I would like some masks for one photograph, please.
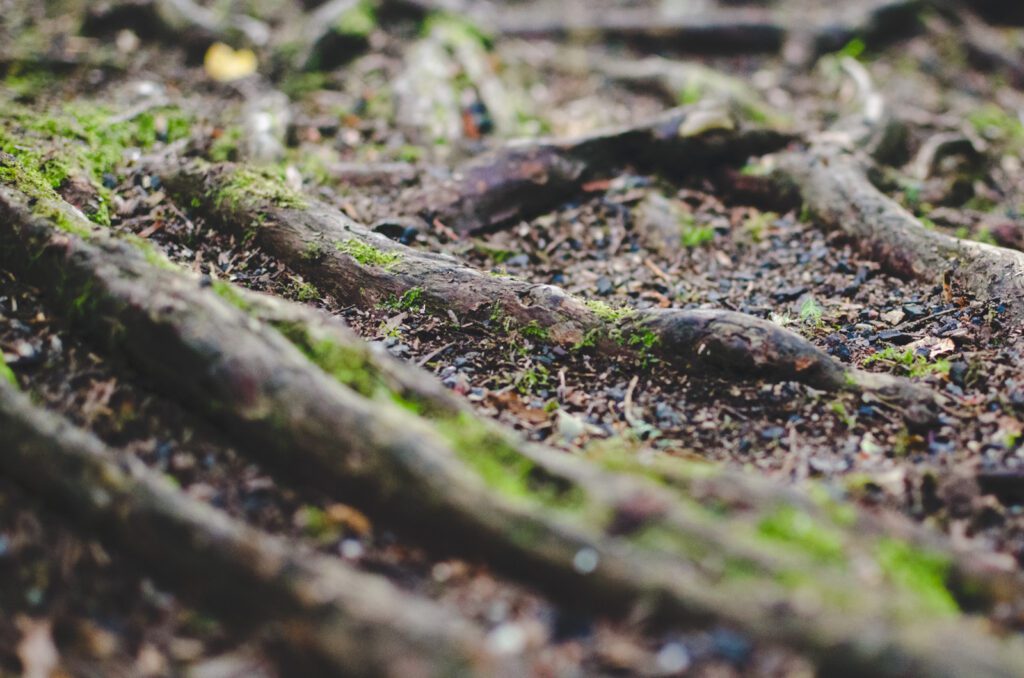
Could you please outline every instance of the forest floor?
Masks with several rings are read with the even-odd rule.
[[[660,52],[674,61],[645,61],[653,76],[616,78],[617,68],[649,58],[648,43],[590,30],[567,36],[490,31],[482,18],[427,21],[401,14],[360,27],[353,42],[323,56],[338,66],[296,74],[273,68],[264,51],[255,75],[220,83],[202,63],[205,47],[178,41],[118,13],[0,1],[3,83],[0,144],[6,154],[27,144],[38,158],[73,151],[92,163],[109,139],[88,126],[130,123],[131,132],[94,182],[67,180],[57,189],[63,198],[114,231],[143,239],[184,269],[322,309],[402,360],[425,368],[481,415],[515,428],[526,438],[584,458],[606,447],[705,462],[799,487],[812,478],[869,510],[883,507],[903,513],[960,546],[1016,564],[1024,563],[1024,371],[1021,329],[996,303],[956,296],[940,282],[902,277],[768,183],[773,157],[689,169],[672,181],[631,167],[588,183],[551,209],[461,237],[440,219],[422,219],[432,188],[468,160],[519,137],[569,138],[642,121],[678,105],[723,98],[766,125],[807,140],[828,130],[861,104],[848,61],[867,72],[903,135],[877,171],[876,184],[932,229],[964,238],[1024,249],[1024,99],[1017,74],[980,58],[954,21],[929,9],[910,30],[891,36],[854,32],[834,50],[813,58],[722,43],[714,54]],[[236,441],[54,311],[40,288],[0,268],[0,352],[22,392],[174,482],[181,490],[267,532],[288,537],[447,607],[485,629],[487,646],[498,653],[531,653],[533,675],[810,676],[815,667],[801,652],[755,638],[727,624],[665,627],[573,608],[479,560],[432,547],[430,534],[411,538],[339,494],[287,484],[243,453]],[[496,323],[436,313],[409,294],[371,305],[340,298],[254,239],[216,227],[209,214],[175,198],[151,165],[162,154],[265,166],[289,188],[315,196],[361,224],[419,250],[447,253],[482,271],[557,287],[615,309],[725,309],[763,318],[797,333],[845,365],[902,376],[947,399],[936,418],[924,426],[909,423],[898,407],[856,392],[827,392],[802,383],[702,371],[681,373],[658,359],[568,349]],[[159,580],[22,487],[0,475],[0,675],[196,676],[286,675],[255,636],[172,594]],[[974,28],[998,39],[1024,69],[1024,31],[975,21]],[[440,42],[445,59],[431,74],[424,61]],[[677,74],[679,62],[704,69]]]

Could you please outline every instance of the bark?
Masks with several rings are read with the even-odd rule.
[[[801,337],[768,321],[730,311],[664,309],[616,310],[585,302],[557,287],[486,274],[445,255],[417,251],[366,230],[327,205],[305,198],[289,207],[252,197],[240,200],[223,199],[237,180],[235,167],[189,163],[166,169],[162,180],[187,204],[197,204],[211,216],[210,224],[238,232],[247,229],[255,243],[345,303],[370,307],[416,294],[416,301],[443,316],[452,311],[460,322],[474,321],[489,324],[497,331],[517,330],[521,335],[573,350],[592,349],[607,355],[644,360],[655,357],[676,368],[689,370],[710,368],[746,376],[798,380],[820,389],[871,392],[894,404],[908,420],[921,423],[929,419],[935,396],[906,379],[864,372],[842,365]]]
[[[760,128],[745,126],[724,110],[704,106],[670,110],[653,120],[637,125],[567,140],[541,140],[507,146],[473,160],[457,171],[454,180],[443,186],[426,188],[424,217],[430,220],[435,218],[462,235],[495,230],[544,213],[580,193],[587,183],[612,177],[624,168],[631,167],[642,172],[657,172],[676,179],[695,169],[703,171],[709,166],[743,162],[749,157],[778,150],[792,139],[788,135]]]
[[[738,627],[756,638],[790,645],[807,653],[826,671],[883,675],[1015,675],[1021,666],[1020,647],[978,633],[958,613],[942,580],[951,572],[948,556],[921,551],[904,542],[880,541],[872,551],[848,553],[843,519],[814,527],[829,536],[805,546],[777,513],[726,525],[715,511],[663,500],[664,492],[652,484],[633,494],[633,482],[567,461],[548,461],[553,454],[509,448],[466,416],[429,422],[408,413],[424,405],[397,397],[369,399],[342,384],[363,379],[342,351],[315,346],[313,356],[333,378],[306,359],[285,335],[253,318],[180,273],[155,267],[130,246],[91,232],[82,217],[62,211],[82,235],[59,231],[44,218],[30,213],[25,199],[7,187],[0,190],[0,247],[6,267],[37,285],[97,339],[122,354],[161,387],[222,424],[227,436],[277,469],[355,499],[373,513],[433,545],[450,540],[514,576],[541,587],[563,602],[619,613],[640,606],[664,621],[718,620]],[[928,578],[908,585],[886,556],[895,550],[899,557],[928,563]],[[35,201],[35,208],[51,215],[53,206]]]
[[[487,14],[479,13],[478,22],[499,34],[535,37],[551,37],[579,35],[626,41],[641,49],[659,53],[672,52],[706,53],[779,52],[789,43],[798,41],[811,51],[810,58],[840,48],[853,38],[859,36],[872,40],[881,40],[911,31],[922,3],[916,0],[859,0],[844,4],[837,20],[835,7],[826,11],[816,3],[808,3],[803,13],[787,7],[778,10],[760,8],[722,9],[692,13],[653,10],[649,7],[621,8],[605,8],[601,11],[588,11],[572,3],[532,3]]]
[[[881,262],[894,274],[908,278],[915,278],[939,285],[946,281],[989,305],[1005,323],[1019,322],[1024,316],[1024,253],[983,243],[959,239],[927,228],[910,213],[875,187],[869,179],[866,166],[852,154],[834,147],[823,145],[780,159],[780,166],[801,191],[805,204],[816,218],[825,225],[842,231],[858,242],[865,254]]]
[[[236,302],[251,316],[280,330],[297,345],[308,351],[319,344],[343,347],[363,369],[366,379],[362,392],[369,397],[398,397],[406,402],[414,402],[427,419],[446,419],[474,416],[471,408],[430,374],[410,367],[378,344],[365,343],[345,324],[319,311],[270,296],[235,287]],[[749,475],[711,469],[707,464],[692,464],[667,456],[643,462],[619,450],[591,451],[586,458],[609,471],[649,478],[684,500],[728,508],[731,514],[745,514],[743,520],[753,521],[781,506],[790,506],[815,519],[828,522],[841,504],[821,495],[830,493],[819,486],[808,492],[797,491]],[[968,552],[955,553],[956,578],[962,580],[965,588],[972,586],[987,590],[992,601],[1011,602],[1017,597],[1013,591],[1024,584],[1016,574],[1016,564],[999,557],[987,558]],[[865,550],[871,550],[879,538],[890,537],[907,540],[924,549],[949,550],[943,540],[892,513],[856,511],[849,535]],[[518,450],[545,468],[571,478],[573,482],[596,494],[602,493],[582,466],[567,462],[565,455],[546,453],[542,447],[525,444],[506,429],[481,422],[495,440]],[[649,491],[650,487],[632,486],[619,478],[620,502]],[[666,505],[674,501],[664,496],[659,500]],[[726,543],[716,547],[727,551]],[[723,523],[717,531],[727,530]]]
[[[244,525],[216,509],[191,499],[136,461],[106,448],[99,440],[57,416],[40,409],[0,379],[0,470],[124,552],[129,552],[186,597],[214,611],[242,630],[263,629],[264,639],[285,654],[291,671],[298,663],[305,671],[328,675],[408,675],[409,670],[421,675],[466,675],[498,669],[499,663],[485,652],[481,633],[436,604],[399,592],[381,577],[364,574],[331,559]]]

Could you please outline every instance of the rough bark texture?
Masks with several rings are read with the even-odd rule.
[[[1015,675],[1021,666],[1020,647],[979,634],[956,610],[943,581],[950,572],[949,556],[925,554],[902,542],[879,541],[873,550],[848,552],[843,518],[819,526],[839,547],[801,546],[800,536],[772,529],[773,515],[725,526],[717,512],[663,499],[666,492],[570,462],[546,461],[552,453],[509,448],[464,417],[428,423],[379,397],[370,400],[340,383],[360,377],[339,351],[311,355],[326,371],[333,365],[334,378],[314,366],[285,335],[265,325],[175,271],[156,269],[131,247],[96,234],[85,241],[30,214],[23,198],[7,187],[0,192],[0,242],[6,266],[36,283],[103,341],[151,376],[158,385],[221,422],[230,436],[274,466],[336,490],[348,488],[380,516],[396,519],[403,528],[448,537],[563,600],[621,613],[640,604],[657,618],[678,623],[695,619],[720,619],[760,638],[801,648],[831,674]],[[907,585],[900,574],[886,574],[886,554],[893,550],[931,564],[926,579]],[[419,410],[422,404],[386,394],[405,408]]]
[[[286,655],[288,664],[317,674],[376,675],[465,675],[498,669],[498,664],[486,655],[480,631],[451,618],[443,608],[398,592],[386,580],[354,571],[333,559],[320,556],[240,523],[204,503],[192,500],[130,458],[118,457],[100,441],[58,417],[37,408],[0,379],[0,468],[3,472],[159,573],[175,589],[245,628],[265,628],[265,638]]]
[[[365,395],[390,397],[396,394],[405,401],[417,403],[426,417],[436,420],[473,415],[470,406],[426,372],[411,368],[379,345],[365,343],[345,324],[321,312],[274,297],[237,288],[231,293],[249,315],[282,331],[296,344],[308,350],[318,345],[333,345],[345,348],[365,371],[369,386],[364,388]],[[726,471],[712,472],[706,464],[691,464],[668,456],[647,463],[613,451],[591,453],[587,458],[610,471],[650,478],[684,499],[726,507],[752,521],[780,506],[792,506],[818,520],[828,521],[837,506],[832,499],[810,498],[816,492],[805,493],[760,480],[756,476]],[[984,558],[970,552],[956,553],[957,578],[989,588],[991,598],[1009,603],[1018,597],[1015,590],[1023,584],[1015,573],[1015,565],[1002,558]],[[850,533],[854,539],[865,538],[861,546],[868,551],[879,537],[903,538],[922,548],[944,550],[948,547],[931,532],[921,529],[889,512],[871,513],[858,510]],[[570,477],[578,484],[587,485],[589,476],[583,466],[566,463],[565,455],[545,453],[542,448],[526,444],[503,427],[484,424],[495,439],[519,450],[541,465]],[[630,493],[622,490],[625,499]]]
[[[479,21],[499,33],[507,35],[544,36],[589,35],[632,42],[644,49],[653,51],[722,53],[780,51],[789,42],[798,41],[805,44],[815,55],[838,49],[858,35],[871,39],[887,39],[894,33],[904,33],[913,26],[922,3],[916,0],[859,0],[844,4],[837,19],[835,10],[823,13],[817,3],[809,3],[804,13],[760,7],[709,12],[705,9],[696,15],[677,11],[652,12],[647,8],[620,8],[590,13],[571,3],[532,3],[479,16]]]
[[[759,155],[779,149],[791,139],[787,135],[769,130],[746,127],[723,109],[693,107],[671,110],[648,123],[571,140],[542,140],[504,147],[474,160],[456,172],[456,178],[443,187],[430,187],[425,197],[428,207],[424,214],[427,219],[437,219],[460,234],[480,233],[517,223],[549,210],[573,197],[589,182],[609,178],[624,166],[678,177],[693,169],[705,170],[712,165],[742,162],[752,155]]]
[[[959,239],[924,227],[912,214],[877,189],[869,180],[866,167],[853,154],[830,147],[816,147],[804,153],[789,155],[782,159],[781,166],[802,192],[805,203],[816,218],[829,227],[842,230],[858,242],[866,254],[882,263],[895,274],[941,284],[948,275],[954,286],[987,303],[1010,322],[1019,322],[1024,316],[1024,253],[979,242]]]
[[[415,292],[418,301],[442,315],[452,311],[459,321],[491,322],[500,330],[516,329],[535,339],[578,350],[585,347],[615,355],[643,358],[654,356],[671,365],[689,369],[713,368],[743,375],[799,380],[820,389],[880,392],[912,420],[925,421],[935,396],[902,378],[866,373],[845,367],[801,337],[770,322],[735,312],[716,310],[651,309],[642,311],[614,310],[587,303],[557,287],[486,274],[466,266],[451,257],[415,250],[368,231],[323,203],[303,199],[301,205],[284,206],[271,200],[225,198],[237,180],[234,167],[190,163],[164,172],[164,181],[189,204],[194,200],[213,217],[211,224],[250,233],[257,243],[345,302],[371,306]]]

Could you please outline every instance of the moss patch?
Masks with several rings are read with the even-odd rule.
[[[413,310],[419,307],[423,304],[422,297],[423,290],[419,287],[415,287],[406,291],[400,298],[393,295],[379,305],[382,309],[394,311],[408,311]]]
[[[636,313],[633,309],[622,307],[614,307],[602,301],[592,299],[584,302],[587,307],[599,318],[604,322],[615,323],[630,317]]]
[[[335,249],[352,257],[360,264],[366,266],[374,266],[390,270],[402,260],[402,254],[395,252],[385,252],[364,241],[357,239],[349,239],[335,243]]]
[[[946,585],[951,565],[949,559],[936,553],[919,549],[904,542],[892,539],[884,539],[879,542],[875,553],[877,562],[890,581],[899,587],[910,591],[915,594],[922,606],[929,611],[937,614],[950,615],[959,613],[959,606]]]
[[[15,388],[19,388],[19,384],[17,380],[16,376],[10,368],[5,362],[2,355],[0,355],[0,381],[5,381]]]
[[[435,421],[436,429],[447,439],[462,460],[475,470],[487,485],[510,499],[542,504],[549,507],[567,510],[578,510],[585,505],[585,495],[581,489],[565,480],[547,473],[505,440],[502,435],[496,433],[467,413],[460,413],[455,416]]]
[[[346,35],[361,37],[367,37],[377,26],[374,4],[368,0],[361,0],[341,15],[334,27],[337,32]]]
[[[438,12],[429,16],[423,25],[422,33],[426,36],[432,35],[444,42],[455,45],[464,44],[476,46],[485,50],[490,50],[493,40],[482,28],[465,18],[453,13]]]
[[[211,196],[216,209],[234,212],[249,209],[258,209],[272,207],[300,209],[306,207],[307,202],[303,196],[287,187],[282,170],[266,167],[257,169],[246,167],[235,169],[226,176],[224,181]]]
[[[803,552],[820,562],[841,563],[845,560],[842,536],[839,532],[832,528],[821,524],[805,512],[790,506],[780,506],[761,520],[757,527],[757,535],[765,540],[780,543]]]
[[[0,122],[0,151],[11,154],[26,168],[37,173],[53,189],[58,189],[73,176],[83,177],[91,183],[97,195],[97,206],[86,214],[91,220],[101,225],[109,225],[112,193],[103,184],[104,178],[115,173],[130,148],[149,149],[158,142],[169,142],[189,136],[190,120],[180,109],[166,108],[146,111],[126,120],[116,118],[111,110],[99,105],[77,103],[67,105],[60,114],[45,114],[22,107],[12,107]]]
[[[864,361],[865,366],[878,362],[892,366],[912,377],[923,377],[933,374],[948,374],[951,366],[949,360],[941,359],[931,362],[926,357],[918,355],[911,349],[902,350],[892,347],[887,348],[869,356]]]
[[[549,341],[549,333],[547,329],[543,327],[536,321],[532,321],[520,329],[520,333],[525,337],[537,340],[541,342],[545,342]]]
[[[88,236],[91,230],[84,224],[70,216],[69,209],[52,187],[49,181],[36,170],[20,163],[14,156],[0,152],[0,183],[14,188],[24,194],[29,200],[33,213],[50,221],[64,231],[81,236]]]

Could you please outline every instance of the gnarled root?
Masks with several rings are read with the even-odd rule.
[[[9,188],[0,189],[0,250],[9,269],[35,283],[101,343],[120,352],[159,387],[217,421],[242,451],[250,450],[279,471],[354,499],[376,515],[410,534],[459,545],[508,573],[538,586],[560,600],[620,613],[640,606],[664,621],[721,620],[761,639],[783,643],[804,651],[823,667],[885,675],[1014,674],[1022,664],[1017,646],[980,634],[963,617],[945,582],[954,570],[950,556],[888,536],[864,545],[840,512],[821,521],[778,505],[754,514],[722,515],[639,479],[613,475],[542,448],[516,445],[465,413],[422,418],[410,412],[430,414],[430,403],[374,382],[344,347],[323,340],[304,344],[292,328],[276,329],[245,313],[246,299],[222,288],[220,296],[178,272],[154,267],[133,247],[92,232],[80,216],[62,212],[65,232],[26,208],[28,201]],[[907,585],[903,562],[928,575]],[[54,206],[36,202],[35,208],[51,215]]]
[[[256,243],[344,301],[369,307],[416,291],[417,302],[442,314],[453,311],[459,319],[490,323],[503,330],[527,327],[531,337],[569,349],[591,348],[611,356],[657,357],[672,365],[690,369],[710,366],[746,376],[764,376],[796,380],[827,390],[879,391],[916,419],[926,417],[934,395],[904,379],[883,375],[870,375],[842,365],[804,339],[772,323],[738,313],[718,310],[643,310],[614,309],[582,300],[556,287],[489,275],[467,266],[448,256],[417,251],[371,232],[322,203],[293,195],[288,205],[254,195],[237,200],[229,199],[239,175],[235,167],[192,163],[165,170],[164,181],[188,204],[198,204],[212,217],[211,224],[238,231],[248,229]]]
[[[860,245],[865,254],[879,261],[896,275],[915,278],[935,284],[952,284],[987,303],[1007,320],[1019,322],[1024,316],[1024,253],[974,241],[959,239],[924,227],[919,220],[872,184],[864,164],[852,153],[824,145],[781,157],[779,167],[796,184],[813,216],[827,226],[844,232]]]
[[[405,675],[410,668],[427,675],[471,674],[499,668],[495,657],[488,657],[480,630],[458,620],[439,606],[398,591],[382,578],[357,572],[341,563],[242,524],[220,511],[190,498],[146,469],[140,462],[116,454],[94,437],[30,403],[28,398],[0,379],[0,470],[109,541],[115,548],[128,552],[160,575],[175,589],[245,630],[260,630],[276,651],[285,653],[291,668],[298,662],[305,670],[328,675]]]

